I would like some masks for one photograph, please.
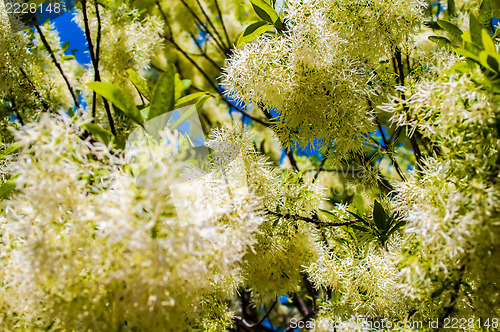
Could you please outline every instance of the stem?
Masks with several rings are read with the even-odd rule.
[[[215,68],[220,69],[220,66],[210,57],[208,55],[199,44],[194,35],[190,32],[189,33],[189,34],[191,38],[200,52],[201,53],[200,55],[206,58]]]
[[[201,4],[200,0],[196,0],[197,3],[202,13],[207,21],[209,25],[212,29],[219,40],[219,44],[221,45],[224,52],[224,54],[227,54],[228,53],[228,49],[230,45],[225,46],[219,33],[212,22],[210,18],[205,11]],[[212,36],[215,37],[213,34]],[[216,40],[215,38],[213,39]]]
[[[25,124],[23,119],[17,108],[14,100],[12,100],[12,107],[15,113],[17,118],[19,119],[21,126],[24,126]]]
[[[193,10],[185,1],[186,0],[181,0],[182,3],[188,10],[198,23],[201,26],[205,28],[205,32],[207,32],[215,42],[217,45],[217,49],[225,56],[226,53],[224,49],[225,49],[219,42],[215,37],[203,23],[201,20]]]
[[[361,221],[357,219],[353,220],[349,220],[344,222],[333,223],[320,221],[316,213],[313,217],[314,218],[300,216],[298,215],[283,214],[273,211],[268,210],[266,209],[267,214],[282,218],[288,218],[297,219],[310,223],[320,226],[330,227],[343,226],[347,226],[355,223]]]
[[[86,0],[82,0],[82,11],[84,19],[85,33],[91,59],[94,70],[94,77],[95,81],[101,81],[99,69],[99,48],[101,36],[101,27],[97,1],[95,4],[96,10],[96,14],[98,21],[97,48],[98,49],[94,50],[94,46],[92,41],[87,12],[87,4]],[[117,136],[112,115],[108,101],[102,97],[108,120],[112,134],[116,137]],[[93,93],[93,104],[92,109],[93,123],[95,120],[96,115],[97,99],[97,95],[95,91]]]
[[[402,172],[400,167],[396,159],[392,153],[388,153],[388,155],[396,170],[396,171],[401,179],[401,180],[406,181],[406,179],[403,173]],[[376,122],[384,143],[384,148],[386,151],[389,144],[389,143],[383,131],[383,129],[377,115],[376,120]]]
[[[44,35],[37,21],[33,19],[33,23],[37,31],[44,46],[49,53],[55,65],[61,74],[74,101],[75,106],[80,109],[80,103],[79,105],[78,99],[75,92],[70,83],[62,68],[49,44]]]
[[[327,158],[327,156],[324,156],[319,166],[318,167],[316,172],[313,178],[313,184],[316,181],[319,176],[320,173],[326,162]]]
[[[296,161],[294,157],[293,152],[290,148],[290,150],[285,149],[285,152],[289,160],[291,165],[295,172],[299,172],[300,171],[297,165]],[[268,119],[269,120],[271,121],[272,120],[272,116],[270,112],[267,109],[262,102],[258,102],[257,104],[259,107],[263,112]]]
[[[230,48],[232,47],[230,40],[225,24],[223,18],[219,5],[218,0],[214,0],[216,7],[219,18],[220,16],[220,20],[226,39],[227,43],[227,47]]]

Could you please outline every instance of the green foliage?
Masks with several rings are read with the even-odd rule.
[[[499,107],[500,79],[499,28],[491,36],[491,21],[497,2],[450,0],[423,9],[417,0],[330,1],[252,0],[246,6],[235,0],[105,1],[78,3],[72,15],[84,32],[96,67],[79,65],[73,55],[66,55],[73,41],[63,43],[49,21],[36,30],[20,31],[6,15],[0,15],[0,132],[3,144],[0,150],[0,330],[185,331],[294,330],[293,320],[307,323],[312,331],[364,330],[373,322],[426,322],[499,316],[500,247],[494,234],[499,234]]]

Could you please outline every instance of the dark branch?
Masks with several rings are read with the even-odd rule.
[[[82,11],[84,19],[85,31],[86,38],[92,63],[94,68],[94,77],[95,81],[101,81],[99,69],[99,51],[101,35],[101,27],[99,11],[97,2],[95,3],[97,20],[98,18],[97,47],[94,51],[94,46],[92,41],[87,12],[87,4],[86,0],[82,0]],[[112,134],[116,137],[117,136],[111,111],[108,101],[102,97],[108,120]],[[93,99],[92,114],[94,120],[96,116],[96,112],[97,96],[95,90],[93,93]]]
[[[37,21],[33,19],[33,23],[37,31],[44,46],[48,52],[53,61],[53,62],[61,74],[74,101],[75,106],[80,109],[80,103],[79,105],[78,99],[75,92],[63,70],[52,49],[50,45],[46,39]]]

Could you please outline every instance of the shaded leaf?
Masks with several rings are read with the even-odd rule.
[[[453,37],[457,40],[461,42],[463,32],[459,27],[454,24],[447,21],[441,20],[437,20],[437,24],[446,31]]]
[[[482,45],[482,39],[481,32],[483,28],[483,26],[473,13],[470,13],[469,26],[470,33],[471,37],[471,42],[479,46]]]
[[[380,203],[376,200],[374,201],[373,216],[373,217],[375,224],[380,231],[384,233],[387,231],[387,215],[384,209]]]
[[[480,6],[478,13],[478,18],[479,22],[483,25],[483,27],[489,31],[491,30],[492,26],[492,13],[491,0],[483,0]]]
[[[439,36],[429,36],[428,39],[440,46],[443,47],[447,48],[451,46],[451,42],[448,38]]]
[[[451,16],[455,16],[456,14],[456,5],[454,0],[449,0],[447,1],[448,15]]]

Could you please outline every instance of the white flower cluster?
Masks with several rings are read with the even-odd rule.
[[[499,111],[496,97],[478,88],[473,81],[474,74],[458,76],[451,75],[433,82],[423,81],[407,92],[406,101],[396,97],[386,108],[394,113],[393,118],[399,125],[405,125],[418,130],[434,143],[434,157],[424,160],[419,172],[414,171],[408,181],[397,184],[398,195],[395,200],[395,208],[400,211],[409,222],[407,230],[410,234],[403,248],[402,275],[407,294],[425,301],[427,306],[421,310],[433,316],[451,302],[462,317],[498,314],[497,297],[498,287],[494,281],[499,271],[500,248],[495,234],[499,233],[500,189],[498,182],[498,149],[500,142],[495,122]],[[462,292],[471,292],[468,297]]]
[[[410,0],[392,1],[289,1],[284,20],[288,30],[279,36],[263,35],[253,42],[236,51],[228,62],[223,77],[229,95],[248,104],[251,102],[269,109],[275,108],[279,114],[276,125],[277,133],[285,147],[305,146],[317,140],[322,150],[331,149],[336,158],[341,159],[353,151],[359,150],[365,133],[372,129],[369,102],[375,91],[370,72],[374,61],[391,53],[400,42],[406,39],[419,19],[419,2]]]
[[[215,299],[227,296],[240,281],[238,263],[254,240],[254,233],[264,219],[256,211],[258,200],[248,192],[231,192],[220,179],[206,176],[174,200],[169,177],[171,165],[168,158],[163,164],[163,185],[150,189],[139,187],[122,159],[111,155],[105,146],[81,140],[78,136],[78,123],[73,123],[64,114],[54,119],[45,116],[38,122],[24,127],[16,136],[23,149],[15,163],[11,167],[12,174],[18,174],[16,188],[12,198],[2,202],[0,257],[0,274],[2,281],[0,289],[1,327],[9,330],[36,327],[42,329],[50,327],[68,330],[101,330],[134,329],[144,331],[176,331],[200,324],[196,312],[213,304],[199,302],[210,295]],[[200,189],[208,194],[200,196]],[[221,305],[214,299],[213,306]],[[210,189],[221,188],[217,193]]]

